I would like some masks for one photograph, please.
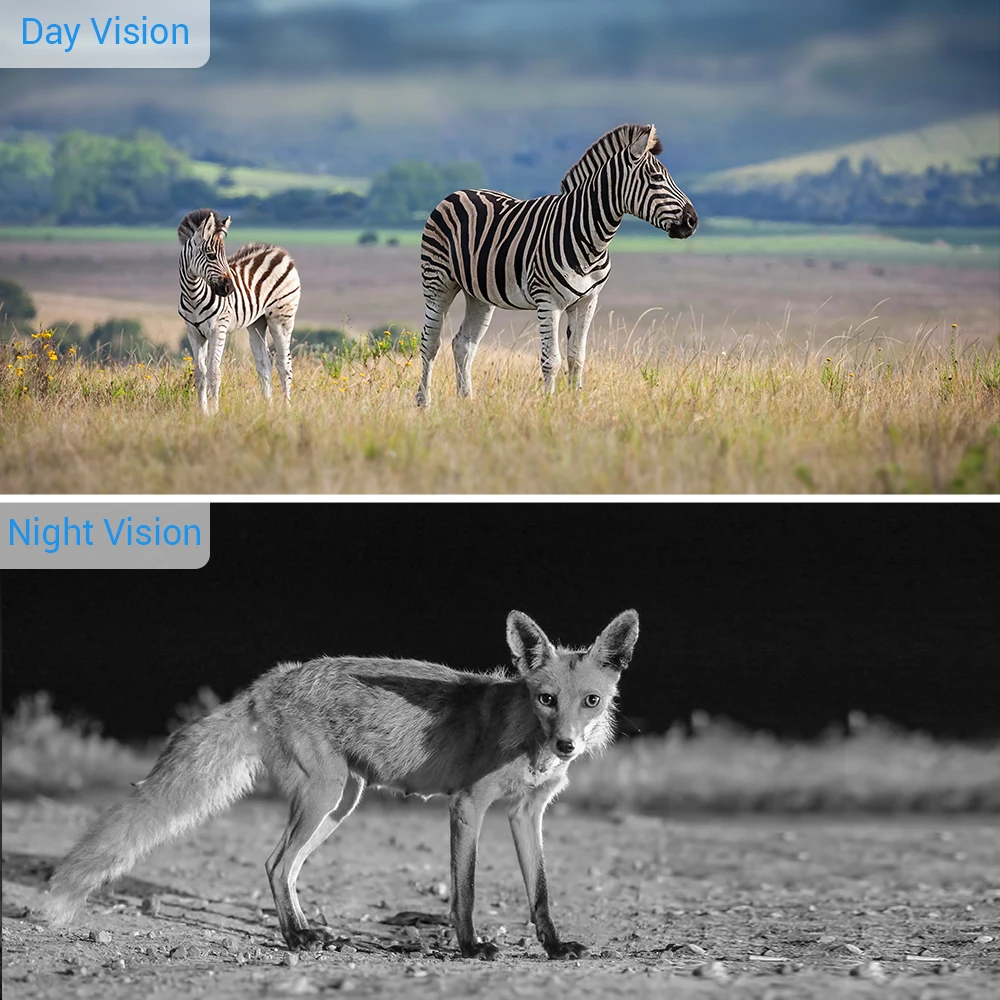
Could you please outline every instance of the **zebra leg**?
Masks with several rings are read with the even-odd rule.
[[[208,412],[207,395],[207,374],[208,340],[196,329],[188,325],[187,334],[192,356],[194,370],[195,386],[200,410],[204,413]]]
[[[495,309],[493,305],[477,299],[466,293],[466,312],[459,331],[452,344],[456,368],[457,390],[459,396],[472,397],[471,377],[471,367],[479,344],[486,332]]]
[[[567,310],[568,323],[567,338],[567,355],[570,387],[581,390],[586,351],[587,338],[597,304],[598,296],[596,293],[581,298]]]
[[[550,395],[554,392],[556,376],[561,366],[561,359],[558,335],[562,311],[553,305],[544,302],[537,305],[537,310],[541,341],[541,365],[544,391]]]
[[[271,397],[271,355],[266,343],[266,335],[268,326],[266,317],[262,316],[247,327],[250,345],[264,398],[269,401]]]
[[[442,325],[447,312],[458,292],[458,285],[442,273],[430,278],[425,272],[424,282],[425,320],[421,343],[422,375],[416,398],[417,405],[422,408],[428,405],[431,397],[430,384],[433,365],[440,345],[440,337]]]
[[[281,383],[286,404],[290,404],[290,395],[292,380],[291,343],[291,336],[294,319],[272,315],[267,317],[267,324],[273,340],[275,352],[275,363]]]
[[[220,324],[212,332],[208,344],[207,395],[207,404],[210,411],[214,412],[218,410],[221,381],[221,364],[227,337],[227,328]]]

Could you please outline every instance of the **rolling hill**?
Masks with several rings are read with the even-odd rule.
[[[264,197],[289,189],[302,188],[317,190],[332,194],[350,192],[365,196],[370,186],[370,180],[366,178],[337,176],[325,174],[313,174],[283,170],[251,167],[227,167],[217,163],[201,160],[192,160],[188,173],[208,183],[217,184],[221,176],[227,175],[233,182],[225,190],[234,197],[253,195]]]
[[[977,171],[980,158],[1000,156],[1000,111],[970,116],[911,131],[896,133],[819,151],[711,173],[688,185],[692,192],[722,191],[736,193],[780,183],[805,173],[820,174],[829,172],[841,158],[847,157],[855,171],[865,158],[877,161],[884,173],[922,173],[929,167],[943,167],[946,163],[955,172]]]

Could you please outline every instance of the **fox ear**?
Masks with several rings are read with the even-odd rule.
[[[516,668],[522,673],[527,673],[539,667],[549,658],[555,655],[555,649],[541,628],[527,615],[516,610],[510,612],[507,619],[507,640]]]
[[[629,664],[639,632],[638,613],[634,610],[627,610],[618,615],[604,630],[594,643],[591,653],[602,665],[620,674]]]

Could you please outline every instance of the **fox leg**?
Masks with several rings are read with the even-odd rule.
[[[484,815],[489,802],[485,797],[471,792],[460,792],[453,795],[450,804],[451,866],[452,892],[452,918],[462,956],[493,960],[500,950],[494,943],[478,941],[473,919],[478,841]]]
[[[549,901],[542,843],[542,817],[547,804],[564,785],[564,780],[535,788],[524,797],[513,802],[509,808],[508,814],[518,859],[527,891],[531,920],[535,925],[537,935],[549,958],[580,958],[588,949],[578,942],[560,940],[549,913]]]
[[[322,946],[329,937],[324,931],[311,928],[301,908],[296,890],[296,881],[303,864],[312,852],[330,836],[355,808],[366,786],[362,777],[351,774],[322,788],[322,795],[310,787],[293,798],[288,826],[282,838],[265,865],[277,911],[281,931],[290,951],[311,950]]]

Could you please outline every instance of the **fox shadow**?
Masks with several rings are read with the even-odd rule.
[[[2,857],[2,880],[44,892],[60,858],[46,855],[4,851]],[[109,884],[92,894],[98,898],[119,895],[137,896],[141,898],[157,895],[167,894],[184,898],[196,898],[193,894],[168,886],[129,876],[125,876]],[[7,912],[8,907],[4,903],[3,916],[15,916],[19,914]]]

